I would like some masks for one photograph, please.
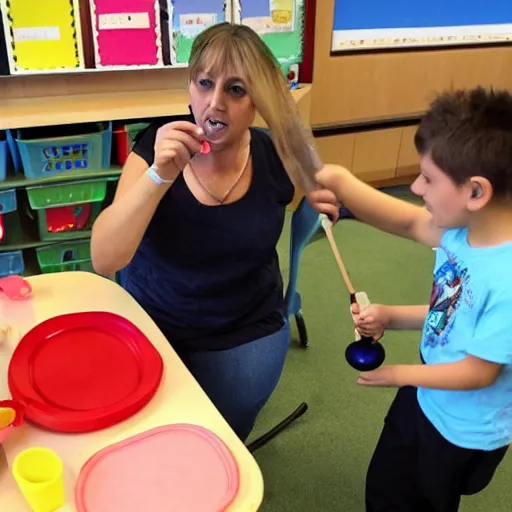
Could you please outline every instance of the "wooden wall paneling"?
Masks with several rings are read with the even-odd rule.
[[[427,108],[428,103],[436,92],[451,87],[463,87],[479,85],[512,88],[512,46],[494,46],[486,45],[476,48],[443,49],[365,53],[349,52],[330,55],[335,0],[322,0],[317,2],[315,39],[312,112],[311,124],[316,127],[366,119],[403,116],[420,113]]]
[[[355,142],[355,134],[351,133],[349,134],[344,134],[320,137],[316,137],[315,140],[321,159],[326,164],[336,164],[352,170]]]
[[[355,140],[353,161],[351,171],[363,181],[370,182],[381,180],[391,179],[395,178],[402,132],[402,128],[385,129],[355,133]]]
[[[414,144],[414,136],[418,126],[411,126],[402,128],[402,133],[397,167],[396,176],[413,176],[419,174],[419,165],[420,159]]]

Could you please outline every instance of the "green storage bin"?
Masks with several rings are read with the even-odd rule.
[[[33,187],[26,187],[30,208],[36,214],[31,217],[37,217],[39,236],[42,241],[53,241],[90,236],[93,223],[101,212],[107,191],[107,180],[91,180]]]
[[[42,273],[52,273],[70,271],[85,271],[94,272],[90,251],[90,240],[80,241],[67,242],[44,247],[40,247],[36,249],[36,256]]]

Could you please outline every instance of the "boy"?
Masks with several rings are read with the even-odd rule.
[[[366,485],[366,512],[453,512],[458,511],[461,495],[477,493],[487,486],[504,456],[512,436],[512,95],[506,91],[477,89],[443,93],[433,102],[420,124],[415,137],[415,144],[421,159],[421,172],[410,189],[424,199],[425,208],[414,206],[371,188],[340,167],[326,166],[317,176],[319,184],[333,191],[355,217],[382,230],[437,248],[430,306],[391,306],[373,305],[364,311],[353,310],[357,328],[365,335],[378,336],[385,329],[422,329],[421,354],[424,364],[385,366],[358,376],[359,385],[399,387],[384,423],[384,427],[368,470]]]

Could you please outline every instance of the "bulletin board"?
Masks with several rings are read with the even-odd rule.
[[[158,0],[90,0],[91,17],[92,21],[95,62],[97,68],[149,67],[163,67],[162,46],[162,35],[160,15],[160,8]]]
[[[55,70],[75,70],[84,68],[82,42],[80,28],[80,13],[78,0],[22,0],[14,1],[0,0],[4,28],[5,42],[11,73],[55,72]]]
[[[175,66],[187,66],[193,42],[196,36],[205,29],[212,25],[226,21],[232,21],[230,0],[167,0],[170,23],[171,64]]]
[[[467,45],[512,42],[512,0],[430,0],[427,4],[409,0],[394,0],[392,4],[378,0],[335,0],[331,52],[340,52],[377,49]]]
[[[270,49],[283,68],[288,67],[293,64],[298,64],[302,63],[303,53],[304,13],[304,0],[235,0],[235,4],[233,9],[236,14],[237,21],[252,28],[257,32]]]

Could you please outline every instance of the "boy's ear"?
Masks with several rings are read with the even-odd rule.
[[[477,176],[471,178],[469,185],[470,196],[468,200],[468,209],[471,211],[478,211],[487,205],[491,200],[493,196],[493,188],[490,182],[487,178]]]

